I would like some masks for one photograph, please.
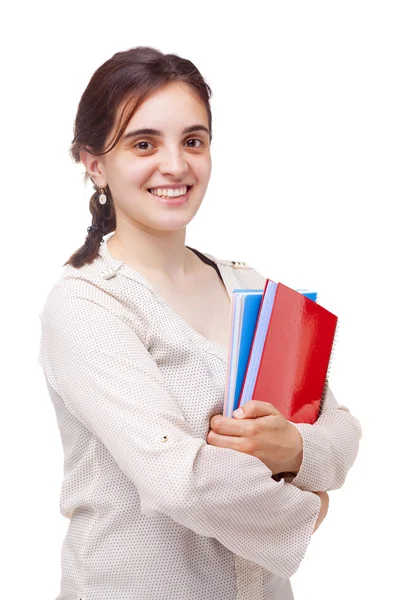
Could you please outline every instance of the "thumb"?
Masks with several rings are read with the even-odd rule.
[[[232,416],[236,418],[253,418],[275,414],[279,414],[279,412],[274,405],[268,402],[261,401],[255,400],[250,400],[240,407],[234,411],[233,410]]]

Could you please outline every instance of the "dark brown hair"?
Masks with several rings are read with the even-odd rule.
[[[128,50],[116,53],[94,72],[80,100],[74,124],[74,136],[70,150],[70,155],[76,163],[81,162],[79,151],[83,148],[94,155],[103,155],[113,149],[118,142],[134,113],[150,94],[170,81],[180,81],[189,85],[207,110],[211,142],[212,134],[212,118],[209,100],[212,94],[211,89],[199,71],[192,62],[175,54],[164,54],[157,49],[146,46],[139,46]],[[63,266],[69,264],[78,268],[87,263],[91,263],[96,258],[103,236],[115,230],[116,226],[116,216],[110,189],[107,185],[104,191],[107,197],[107,203],[99,204],[100,189],[94,184],[95,192],[90,199],[89,207],[95,232],[87,235],[84,245],[69,257]],[[105,141],[114,128],[120,107],[120,114],[114,138],[110,143],[108,148],[104,148]],[[85,172],[84,183],[89,179],[89,173]]]

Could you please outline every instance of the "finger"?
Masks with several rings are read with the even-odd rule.
[[[210,422],[210,427],[214,432],[225,436],[248,437],[253,434],[253,426],[252,421],[248,420],[241,421],[230,418],[217,415],[212,418]]]
[[[246,402],[243,406],[239,407],[239,412],[241,408],[243,412],[241,416],[235,410],[232,415],[236,418],[256,418],[262,416],[264,416],[280,414],[277,408],[271,403],[257,400],[253,400]]]
[[[211,430],[207,437],[207,443],[214,446],[222,448],[229,448],[238,451],[243,451],[243,445],[241,441],[241,438],[233,436],[220,435]]]

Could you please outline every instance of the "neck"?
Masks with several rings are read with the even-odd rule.
[[[192,251],[187,249],[185,245],[186,233],[186,228],[171,232],[161,232],[151,233],[141,230],[122,231],[118,228],[108,241],[107,247],[111,255],[118,260],[122,260],[126,264],[141,273],[150,273],[163,278],[177,285],[182,285],[187,277],[193,272],[198,260]]]

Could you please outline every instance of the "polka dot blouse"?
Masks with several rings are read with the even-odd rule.
[[[39,360],[54,407],[64,451],[64,474],[60,498],[60,513],[70,520],[61,551],[62,576],[57,600],[291,600],[293,596],[289,579],[304,558],[320,508],[320,498],[311,491],[325,491],[340,488],[357,455],[362,428],[349,409],[337,403],[329,387],[322,414],[315,425],[296,424],[304,440],[303,462],[296,477],[276,477],[258,458],[232,450],[206,444],[211,416],[222,413],[228,353],[222,346],[202,336],[176,313],[140,273],[110,255],[105,239],[94,262],[77,269],[68,264],[49,293],[40,315],[41,333]],[[235,288],[264,288],[265,278],[249,266],[205,254],[206,260],[213,261],[230,296]]]

